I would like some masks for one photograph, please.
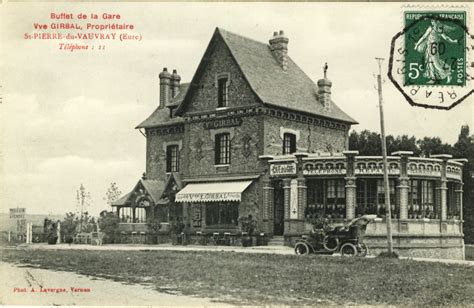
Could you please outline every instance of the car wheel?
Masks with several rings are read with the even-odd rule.
[[[364,257],[368,254],[369,250],[367,245],[364,243],[360,243],[359,246],[359,253],[358,255],[362,257]]]
[[[323,246],[327,251],[332,252],[336,251],[337,250],[339,245],[339,241],[337,237],[335,237],[325,236],[323,240]]]
[[[342,246],[340,251],[342,256],[346,256],[351,257],[357,256],[358,253],[357,250],[356,246],[350,243],[346,243],[343,245]]]
[[[295,254],[300,255],[305,255],[310,253],[310,250],[307,244],[303,243],[297,243],[294,248]]]

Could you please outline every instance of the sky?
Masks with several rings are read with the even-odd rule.
[[[329,63],[328,77],[332,82],[332,97],[336,104],[360,123],[353,129],[379,131],[378,97],[375,88],[377,68],[375,57],[385,58],[382,74],[386,76],[391,38],[402,29],[402,4],[372,3],[102,3],[6,3],[0,5],[2,45],[0,57],[1,76],[0,131],[0,200],[3,213],[12,207],[26,207],[28,213],[45,214],[59,214],[76,210],[76,191],[82,183],[91,194],[93,202],[89,210],[94,216],[107,207],[104,196],[111,182],[116,182],[123,193],[130,191],[145,170],[145,138],[134,128],[157,107],[159,99],[159,74],[163,67],[178,70],[183,82],[190,82],[216,26],[266,43],[274,31],[284,30],[289,38],[289,55],[315,82],[322,77],[324,62]],[[33,23],[51,23],[50,15],[51,13],[120,14],[119,23],[133,24],[136,29],[128,32],[141,35],[142,41],[116,41],[94,42],[95,50],[69,52],[58,48],[58,42],[53,40],[25,40],[24,34],[34,32]],[[461,126],[468,124],[474,130],[472,97],[449,111],[431,110],[411,106],[385,77],[383,86],[386,132],[393,135],[440,136],[444,142],[455,143]],[[106,45],[104,50],[96,50],[100,44]]]

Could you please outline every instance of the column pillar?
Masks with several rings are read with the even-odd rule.
[[[61,223],[59,220],[57,223],[57,244],[60,244],[61,242]]]
[[[263,181],[262,179],[263,189],[263,204],[262,219],[265,221],[269,220],[271,216],[270,217],[271,208],[273,205],[273,192],[274,188],[272,187],[271,182],[269,179],[264,179]]]
[[[401,220],[405,220],[408,219],[408,211],[409,201],[408,197],[409,193],[409,178],[407,177],[399,177],[398,182],[398,187],[397,185],[399,200],[399,212],[400,210],[399,216]]]
[[[356,177],[345,177],[345,186],[346,208],[346,219],[350,220],[354,218],[355,218],[356,198]]]
[[[457,212],[459,217],[459,221],[463,219],[462,214],[462,201],[463,187],[463,183],[458,183],[456,184],[455,195],[455,201]]]
[[[262,181],[263,187],[262,214],[262,218],[265,230],[265,232],[272,232],[272,224],[268,222],[273,220],[273,216],[274,194],[274,189],[272,185],[272,183],[270,179],[267,178]]]
[[[261,181],[262,185],[262,205],[262,218],[265,232],[272,233],[273,231],[273,224],[274,216],[273,218],[274,198],[274,188],[271,180],[269,175],[270,171],[270,162],[274,157],[270,155],[263,155],[259,156],[264,174]]]
[[[355,217],[356,201],[356,188],[355,165],[355,157],[360,153],[357,151],[344,151],[343,153],[346,157],[346,166],[345,189],[346,211],[346,219],[350,220]]]
[[[284,178],[282,181],[283,185],[284,197],[284,220],[289,220],[290,216],[290,203],[291,199],[290,192],[290,187],[291,179],[289,178]]]
[[[441,168],[440,190],[440,197],[441,217],[441,221],[446,221],[447,219],[447,179],[446,174],[447,162],[451,157],[452,159],[452,155],[446,154],[439,154],[435,155],[431,155],[430,157],[433,158],[442,159]]]
[[[298,197],[298,219],[300,220],[304,220],[305,218],[305,211],[307,204],[307,189],[306,182],[305,178],[299,178],[297,179]]]
[[[441,220],[446,222],[447,218],[447,181],[442,179],[441,178],[440,185],[440,196],[441,216]]]
[[[409,191],[408,163],[408,157],[414,154],[412,151],[398,151],[391,154],[394,156],[400,156],[400,177],[399,175],[397,190],[398,188],[399,212],[400,210],[399,216],[402,221],[408,219],[408,211],[409,201],[408,197]]]

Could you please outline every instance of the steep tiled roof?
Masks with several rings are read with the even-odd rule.
[[[332,103],[330,109],[325,109],[322,103],[317,100],[317,86],[294,62],[288,55],[288,66],[286,71],[283,70],[271,52],[269,45],[217,28],[217,30],[223,38],[254,92],[259,96],[263,103],[280,107],[301,111],[351,123],[358,123],[340,109],[336,104]]]
[[[171,118],[169,117],[170,111],[167,107],[158,107],[146,120],[139,124],[136,128],[149,128],[158,126],[162,126],[180,123],[184,120],[180,117],[175,117]],[[187,91],[189,87],[189,83],[184,83],[180,85],[180,90],[178,94],[174,97],[168,105],[174,107],[179,106],[183,100]]]
[[[126,205],[127,201],[131,194],[131,192],[130,192],[126,194],[122,196],[122,197],[115,201],[110,204],[113,206],[122,206]]]
[[[161,181],[149,179],[140,179],[141,182],[148,193],[151,197],[153,201],[156,204],[161,197],[162,194],[165,187],[165,183]]]
[[[136,190],[140,183],[141,183],[144,188],[151,198],[156,205],[159,199],[160,199],[162,194],[165,187],[165,183],[161,181],[150,179],[140,179],[133,190],[112,203],[112,206],[125,206],[129,202],[134,201],[129,199],[132,197],[134,191]]]

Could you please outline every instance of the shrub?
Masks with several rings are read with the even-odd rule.
[[[242,232],[246,232],[249,236],[250,235],[255,231],[257,223],[256,219],[250,214],[247,216],[242,216],[238,218],[239,224],[240,222],[241,230]]]

